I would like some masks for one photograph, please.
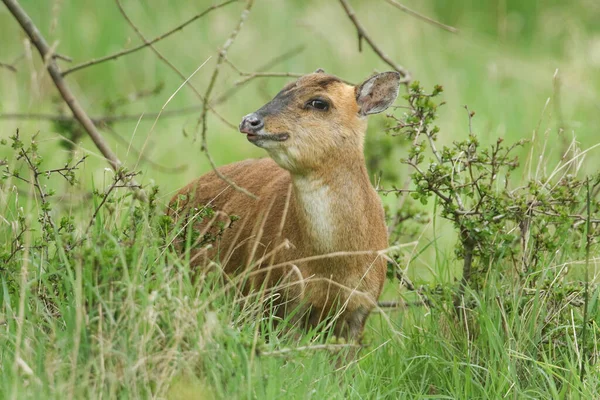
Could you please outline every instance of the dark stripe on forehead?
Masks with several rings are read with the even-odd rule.
[[[333,76],[328,76],[323,79],[321,79],[317,80],[316,85],[317,85],[322,88],[326,89],[331,84],[340,82],[342,81],[338,78]]]

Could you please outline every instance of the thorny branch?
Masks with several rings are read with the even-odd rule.
[[[349,4],[347,0],[339,0],[346,13],[356,28],[358,34],[359,50],[362,48],[362,39],[365,39],[366,41],[376,54],[387,64],[400,74],[402,78],[400,83],[408,84],[411,80],[411,76],[408,70],[394,62],[389,56],[384,53],[368,34],[356,16],[354,11]]]
[[[47,70],[63,99],[67,104],[71,110],[74,116],[80,123],[102,154],[107,160],[114,171],[119,172],[122,168],[122,163],[112,151],[110,147],[98,130],[93,122],[78,101],[64,80],[60,68],[57,64],[50,48],[41,33],[27,14],[15,0],[2,0],[14,17],[19,23],[37,49],[45,63]],[[145,193],[136,182],[132,181],[132,186],[136,187],[135,192],[137,198],[144,202],[148,199]]]
[[[126,49],[97,59],[93,59],[74,66],[68,69],[63,71],[63,77],[73,72],[95,65],[111,60],[115,60],[120,57],[136,52],[144,48],[152,45],[162,40],[183,29],[188,25],[215,10],[237,1],[239,0],[229,0],[222,3],[211,6],[202,12],[195,15],[183,23],[168,31],[148,41],[144,39],[144,43],[130,49]]]

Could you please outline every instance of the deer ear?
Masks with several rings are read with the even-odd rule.
[[[360,85],[356,87],[356,100],[360,108],[359,114],[363,116],[371,114],[379,113],[387,109],[396,99],[399,93],[400,73],[391,71],[378,74],[368,79]]]

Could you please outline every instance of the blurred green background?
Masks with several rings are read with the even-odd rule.
[[[533,1],[502,0],[482,1],[405,0],[402,4],[460,30],[454,35],[404,13],[384,1],[350,1],[369,34],[394,61],[408,69],[427,89],[438,83],[444,86],[446,104],[440,111],[441,142],[445,144],[468,135],[468,120],[464,105],[477,112],[472,127],[485,144],[501,137],[511,141],[530,137],[537,130],[534,148],[541,149],[547,140],[545,158],[557,161],[575,134],[583,148],[596,144],[600,122],[600,4],[597,0],[561,1],[555,0]],[[228,57],[242,71],[252,72],[294,48],[303,50],[271,67],[270,71],[304,73],[320,68],[357,84],[374,72],[389,69],[365,43],[359,53],[356,31],[338,2],[257,0]],[[158,184],[165,202],[179,187],[211,168],[200,149],[196,112],[175,118],[161,118],[153,128],[154,119],[116,124],[112,133],[105,133],[115,151],[128,167],[141,170],[140,182]],[[70,74],[66,79],[91,116],[158,112],[182,82],[148,47],[133,54]],[[106,55],[141,43],[112,1],[74,0],[48,1],[24,0],[20,2],[57,52],[73,58],[73,64]],[[15,63],[17,73],[0,67],[0,113],[69,113],[45,71],[37,53],[28,46],[23,33],[4,6],[0,6],[0,63]],[[245,3],[237,1],[206,16],[155,46],[187,77],[209,57],[213,57],[190,81],[204,94],[220,48],[237,22]],[[167,31],[214,3],[207,1],[157,1],[123,0],[124,9],[148,39]],[[370,124],[367,149],[372,175],[384,168],[384,175],[401,187],[407,170],[400,162],[402,141],[385,135],[385,116],[374,116]],[[208,139],[210,152],[218,165],[266,155],[235,130],[209,113]],[[235,126],[244,115],[262,106],[290,79],[286,78],[255,79],[215,108]],[[18,127],[23,135],[39,134],[38,139],[49,168],[63,165],[69,152],[58,144],[63,132],[50,122],[0,119],[0,137],[8,138]],[[106,165],[89,139],[84,138],[78,154],[92,153],[83,170],[81,186],[100,185],[107,179]],[[242,77],[231,67],[224,64],[212,98],[228,92]],[[165,108],[165,112],[202,104],[190,89],[184,86]],[[143,149],[151,162],[172,167],[183,165],[188,168],[174,174],[141,161],[134,149]],[[593,161],[583,165],[586,172],[597,169]],[[139,95],[150,90],[156,93],[150,96]],[[64,69],[70,64],[60,61]]]

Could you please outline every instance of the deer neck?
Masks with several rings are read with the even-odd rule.
[[[374,201],[373,196],[377,197],[372,190],[365,164],[364,158],[361,153],[359,157],[349,157],[341,163],[339,159],[329,163],[328,167],[302,174],[292,174],[293,194],[293,200],[292,204],[299,224],[300,233],[304,236],[302,246],[311,245],[311,251],[322,253],[341,251],[363,250],[356,248],[361,240],[361,231],[367,228],[360,219],[364,217],[364,211],[369,209],[369,203]]]

